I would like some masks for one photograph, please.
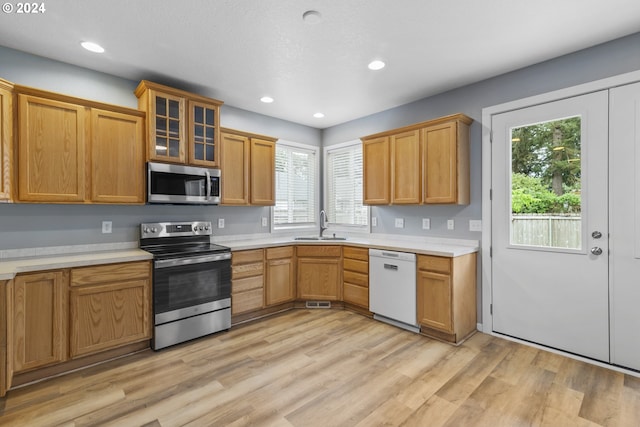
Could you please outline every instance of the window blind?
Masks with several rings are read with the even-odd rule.
[[[359,141],[353,144],[334,149],[327,150],[326,163],[327,178],[326,183],[326,205],[327,215],[330,223],[338,225],[359,226],[366,226],[368,222],[368,207],[363,205],[363,174],[362,145]]]
[[[315,147],[304,148],[297,145],[288,145],[277,142],[276,147],[276,203],[274,209],[273,219],[275,227],[298,226],[309,226],[316,223],[318,173],[317,168],[317,151]]]

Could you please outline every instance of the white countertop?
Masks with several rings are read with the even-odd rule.
[[[420,238],[386,235],[367,236],[349,237],[345,240],[296,240],[291,236],[248,238],[242,238],[231,240],[224,238],[212,239],[217,243],[229,247],[234,251],[291,245],[335,245],[363,247],[397,251],[409,252],[418,254],[448,257],[456,257],[479,251],[479,241],[436,238]]]
[[[150,253],[139,249],[121,249],[123,250],[104,251],[81,253],[62,254],[45,256],[32,256],[20,258],[16,258],[4,259],[0,261],[0,280],[9,280],[14,278],[16,274],[21,273],[66,268],[134,261],[149,260],[153,257]]]
[[[126,242],[122,243],[22,249],[0,251],[0,280],[10,280],[20,273],[124,262],[128,262],[153,259],[152,254],[137,248],[137,242]],[[229,247],[233,251],[246,250],[291,245],[334,245],[363,247],[448,257],[456,257],[477,252],[479,248],[479,241],[388,235],[369,235],[349,237],[345,240],[297,240],[292,236],[276,236],[266,235],[212,237],[213,242]]]

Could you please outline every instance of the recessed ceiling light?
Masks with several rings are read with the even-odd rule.
[[[326,116],[323,113],[319,112],[316,113],[312,116],[316,118],[322,118]]]
[[[303,21],[308,24],[316,24],[322,21],[322,16],[319,11],[311,10],[307,10],[309,11],[304,12],[302,16],[303,17]]]
[[[266,103],[270,103],[274,102],[274,99],[272,97],[268,96],[262,96],[264,97],[260,98],[261,102]]]
[[[106,50],[103,47],[95,43],[91,42],[82,42],[81,45],[85,49],[95,53],[102,53]]]
[[[368,64],[368,68],[371,70],[379,70],[385,67],[386,63],[380,60],[374,60]]]

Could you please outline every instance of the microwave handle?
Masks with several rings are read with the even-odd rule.
[[[207,201],[211,199],[211,194],[212,190],[211,179],[210,174],[208,170],[205,170],[206,180],[206,199]]]

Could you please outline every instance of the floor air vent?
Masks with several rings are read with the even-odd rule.
[[[329,301],[306,301],[306,308],[331,308],[331,302]]]

